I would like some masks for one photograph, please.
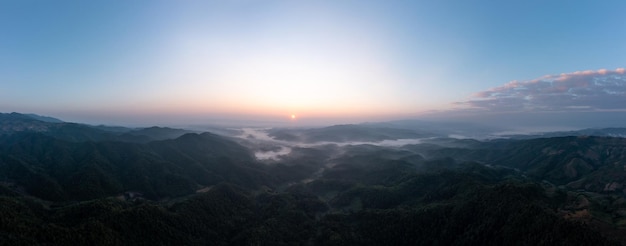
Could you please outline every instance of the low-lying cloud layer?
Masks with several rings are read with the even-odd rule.
[[[602,69],[595,71],[590,70],[556,75],[548,75],[529,81],[513,81],[501,86],[477,93],[467,101],[455,103],[464,110],[469,110],[494,112],[595,112],[626,111],[626,77],[624,67],[613,70]]]
[[[275,146],[276,148],[265,150],[258,150],[254,152],[255,157],[260,160],[278,160],[283,156],[290,154],[293,148],[313,148],[328,145],[335,145],[341,147],[355,145],[373,145],[387,147],[399,147],[407,145],[422,143],[423,139],[404,139],[386,140],[374,142],[356,141],[332,142],[320,142],[310,143],[292,142],[283,140],[279,140],[271,137],[267,131],[270,128],[241,128],[241,133],[237,138],[245,139],[250,142],[261,146],[264,145],[268,145]]]

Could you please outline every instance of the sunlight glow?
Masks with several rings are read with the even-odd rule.
[[[393,89],[396,82],[400,81],[390,67],[385,51],[375,37],[369,37],[362,31],[347,27],[327,26],[320,24],[309,32],[285,37],[278,33],[274,38],[262,39],[255,43],[243,42],[229,42],[221,36],[197,34],[191,31],[183,31],[169,38],[167,55],[160,68],[153,85],[162,95],[159,102],[189,111],[208,113],[235,113],[253,115],[280,115],[284,112],[296,109],[300,112],[305,112],[307,117],[318,117],[356,115],[369,115],[396,110],[407,111],[408,103],[400,102],[393,106]],[[231,33],[236,40],[249,40],[247,33]],[[338,29],[331,38],[328,32],[329,28]],[[169,97],[175,100],[165,102]]]

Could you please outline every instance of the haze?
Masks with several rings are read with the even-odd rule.
[[[626,52],[625,15],[626,3],[622,1],[505,1],[271,1],[249,0],[226,1],[16,1],[0,1],[0,112],[25,112],[56,116],[67,121],[103,124],[197,124],[209,122],[255,121],[297,125],[349,123],[406,119],[462,120],[483,123],[553,126],[560,125],[592,127],[619,125],[626,117],[626,78],[624,71]]]

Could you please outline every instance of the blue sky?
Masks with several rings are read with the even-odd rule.
[[[483,112],[512,113],[607,111],[619,112],[622,108],[606,105],[622,102],[622,89],[611,88],[612,97],[603,97],[607,85],[593,86],[594,98],[577,96],[577,104],[572,104],[573,97],[561,95],[561,99],[528,102],[534,95],[526,94],[518,98],[519,106],[510,107],[514,93],[488,94],[493,90],[507,91],[513,80],[527,88],[538,78],[556,88],[563,74],[586,81],[586,85],[597,85],[593,81],[618,81],[617,86],[621,88],[626,57],[625,1],[273,1],[251,0],[185,1],[0,1],[0,112],[28,112],[56,116],[66,120],[91,123],[124,124],[182,124],[224,119],[289,121],[289,115],[296,114],[300,122],[325,120],[338,123],[422,117],[426,112],[463,113],[479,118]],[[547,98],[556,98],[544,91],[534,90]]]

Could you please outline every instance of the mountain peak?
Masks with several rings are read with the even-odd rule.
[[[14,112],[10,112],[12,113],[0,113],[0,120],[33,120],[50,123],[63,123],[65,122],[59,119],[47,116],[43,116],[35,114],[25,114]]]
[[[35,114],[25,114],[25,116],[27,116],[33,119],[45,122],[54,123],[63,123],[65,122],[59,119],[47,116],[43,116]]]
[[[11,113],[0,113],[0,134],[5,133],[9,133],[26,131],[43,132],[48,130],[54,118],[35,115],[29,115],[13,112]]]

